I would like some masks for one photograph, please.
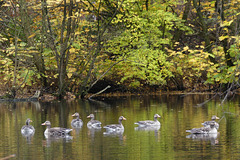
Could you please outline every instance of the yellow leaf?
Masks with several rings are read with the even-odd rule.
[[[72,77],[72,73],[67,73],[68,78],[71,78]]]
[[[33,34],[28,37],[29,39],[35,36],[36,34],[35,33]]]
[[[224,22],[220,24],[220,27],[230,26],[233,21],[233,20],[229,21],[224,21]]]
[[[220,42],[221,41],[225,39],[225,38],[229,38],[229,36],[223,36],[219,37]]]
[[[185,51],[186,51],[190,48],[187,46],[186,46],[182,49]]]
[[[69,70],[68,68],[69,72],[75,72],[76,70],[76,68],[69,68]]]
[[[72,48],[68,51],[71,53],[75,53],[75,48]]]

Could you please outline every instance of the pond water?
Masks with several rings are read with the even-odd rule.
[[[186,96],[176,95],[155,95],[153,96],[126,96],[106,98],[99,101],[76,100],[72,101],[34,102],[0,103],[0,159],[14,154],[16,156],[10,159],[70,159],[81,159],[85,160],[94,159],[115,160],[113,159],[131,160],[142,159],[146,160],[163,159],[239,159],[240,155],[240,110],[239,95],[221,105],[221,101],[217,99],[212,100],[200,107],[196,105],[208,100],[213,95],[190,95]],[[53,127],[58,126],[67,128],[71,128],[72,114],[78,111],[84,123],[82,128],[77,130],[75,129],[70,133],[71,137],[67,139],[46,139],[44,135],[45,126],[40,125],[48,119]],[[122,122],[125,128],[123,134],[109,135],[102,134],[106,129],[94,130],[89,130],[86,125],[89,120],[87,117],[90,113],[94,113],[97,120],[101,121],[103,125],[118,123],[118,117],[122,115],[128,120]],[[201,123],[207,120],[210,120],[212,115],[216,115],[220,117],[218,135],[214,137],[188,137],[189,133],[185,130],[197,127],[202,127]],[[153,119],[154,113],[158,113],[162,117],[158,119],[161,123],[160,129],[152,130],[136,130],[134,122],[141,120]],[[33,120],[32,124],[36,130],[34,136],[29,138],[22,136],[21,129],[28,117]]]

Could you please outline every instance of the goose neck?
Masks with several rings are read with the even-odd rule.
[[[122,125],[122,121],[123,120],[119,119],[119,124]]]

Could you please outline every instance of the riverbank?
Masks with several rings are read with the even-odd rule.
[[[110,86],[105,87],[105,86],[98,85],[90,90],[89,93],[84,96],[85,99],[100,97],[98,98],[101,99],[101,97],[114,97],[118,96],[147,95],[181,95],[202,94],[216,94],[216,93],[213,86],[204,87],[204,86],[200,84],[196,86],[200,86],[202,87],[194,88],[190,88],[190,87],[183,90],[176,90],[176,88],[170,88],[172,89],[166,88],[160,89],[160,87],[153,87],[147,86],[137,89],[128,88],[125,86],[114,86],[114,84],[111,88]],[[36,88],[30,88],[32,89],[28,90],[17,91],[14,99],[18,99],[21,100],[21,99],[26,100],[31,99],[38,89]],[[56,92],[42,91],[41,92],[37,98],[38,100],[45,101],[50,101],[57,100]],[[82,97],[81,96],[75,93],[70,92],[66,92],[65,96],[62,98],[68,100],[79,99]],[[13,99],[10,95],[12,95],[7,91],[3,89],[1,90],[0,91],[0,100],[9,100]],[[230,92],[229,95],[238,94],[239,96],[240,92],[240,89],[234,89],[236,90]],[[219,95],[223,95],[225,94],[220,92]]]

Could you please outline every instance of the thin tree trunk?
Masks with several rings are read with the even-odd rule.
[[[31,20],[28,12],[30,11],[28,10],[27,9],[27,3],[25,1],[21,0],[20,3],[21,23],[22,21],[23,30],[25,37],[27,41],[28,46],[35,46],[35,41],[34,43],[33,38],[29,38],[33,33],[31,27],[31,23],[30,25]],[[47,85],[47,83],[45,75],[45,66],[44,61],[42,56],[42,52],[40,51],[41,52],[36,52],[32,53],[33,57],[33,62],[37,69],[40,74],[41,78],[40,79],[43,86],[44,87],[48,86]]]
[[[91,84],[90,86],[87,86],[87,84],[89,80],[93,69],[94,69],[94,65],[97,57],[101,50],[101,38],[104,34],[107,28],[111,22],[118,12],[122,5],[124,0],[122,0],[120,5],[118,7],[115,12],[112,16],[110,20],[101,25],[100,24],[100,14],[101,0],[100,0],[99,5],[97,12],[98,16],[97,14],[98,25],[97,23],[98,33],[97,44],[97,48],[94,53],[92,57],[92,60],[89,66],[88,74],[87,75],[83,82],[79,91],[80,95],[81,93],[81,98],[85,98],[84,97],[90,89],[91,88]]]
[[[56,56],[58,64],[59,82],[59,86],[58,97],[61,99],[63,96],[65,91],[66,85],[66,71],[69,59],[69,50],[70,46],[68,46],[68,44],[71,45],[71,41],[70,38],[72,33],[74,33],[75,27],[75,20],[73,20],[72,16],[73,4],[73,0],[70,0],[70,4],[68,5],[66,4],[66,0],[64,0],[64,15],[62,23],[60,42],[60,57]],[[67,25],[67,33],[65,37],[64,38],[64,34],[65,28]],[[67,6],[69,6],[68,11],[68,17],[67,14]],[[66,21],[67,19],[67,23]]]
[[[230,48],[230,43],[228,38],[225,38],[222,42],[223,47],[226,61],[227,65],[228,66],[230,67],[234,65],[232,61],[232,58],[228,52],[228,51]],[[222,0],[221,5],[220,15],[221,19],[224,23],[225,20],[224,11],[224,0]]]
[[[191,5],[191,0],[187,0],[187,3],[185,4],[185,8],[182,19],[185,20],[186,23],[186,19],[187,20]],[[183,32],[182,30],[178,29],[177,29],[174,35],[174,39],[176,43],[177,42],[179,41],[181,36],[182,36]]]
[[[199,0],[199,5],[197,5],[197,0],[193,0],[193,5],[197,11],[197,14],[200,21],[202,27],[202,31],[205,41],[205,51],[211,54],[208,56],[211,62],[216,63],[217,63],[215,59],[216,58],[214,58],[210,55],[213,54],[210,39],[208,35],[208,28],[206,23],[203,17],[203,13],[201,11],[200,1]]]
[[[18,63],[18,42],[17,44],[18,38],[17,29],[16,29],[15,30],[14,34],[15,40],[15,57],[14,64],[15,62],[14,71],[13,83],[11,89],[11,94],[12,98],[15,98],[16,94],[16,87],[17,89],[16,84],[17,73]],[[18,28],[17,27],[17,25],[15,17],[14,20],[14,24],[15,28]],[[16,7],[15,9],[15,14],[16,12]]]

